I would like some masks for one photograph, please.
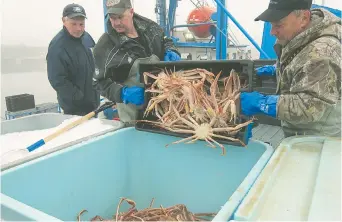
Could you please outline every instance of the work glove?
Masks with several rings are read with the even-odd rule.
[[[112,107],[105,109],[103,112],[106,118],[110,120],[113,120],[114,116],[117,112],[117,109],[116,109]]]
[[[144,102],[144,88],[136,86],[130,87],[125,87],[127,86],[121,88],[121,98],[122,100],[125,104],[130,103],[134,104],[138,106],[143,104]]]
[[[241,113],[247,116],[250,116],[258,114],[264,114],[271,117],[276,118],[277,110],[277,104],[279,97],[278,95],[264,95],[257,92],[242,92],[240,96],[241,106]]]
[[[254,125],[253,121],[252,123],[248,124],[246,129],[247,131],[246,138],[245,142],[246,140],[246,146],[249,142],[249,140],[252,136],[253,123]]]
[[[164,61],[176,61],[181,60],[180,56],[175,52],[171,50],[167,50],[164,55]]]
[[[256,69],[256,74],[259,76],[274,76],[276,73],[276,65],[267,65],[257,68]]]

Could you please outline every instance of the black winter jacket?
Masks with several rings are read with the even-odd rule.
[[[51,41],[49,45],[48,52],[46,57],[47,61],[47,66],[48,78],[52,87],[54,88],[57,93],[57,98],[59,103],[65,114],[84,115],[92,111],[98,107],[100,102],[100,94],[92,87],[92,77],[95,69],[93,56],[90,47],[94,44],[94,40],[86,31],[81,38],[76,38],[70,35],[64,26],[63,28]]]
[[[118,33],[113,29],[109,20],[107,24],[108,33],[104,33],[100,38],[94,48],[94,55],[96,68],[94,78],[94,87],[100,91],[101,95],[114,102],[122,102],[121,93],[122,84],[127,78],[130,69],[136,59],[148,57],[153,54],[159,57],[160,61],[164,60],[164,55],[166,50],[172,50],[179,54],[173,43],[172,39],[166,37],[161,27],[153,21],[144,17],[134,13],[133,19],[134,25],[138,33],[140,41],[139,42],[129,38],[123,34]],[[141,45],[141,41],[146,44]]]

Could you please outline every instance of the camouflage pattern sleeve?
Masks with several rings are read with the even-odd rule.
[[[289,122],[296,124],[315,122],[321,119],[323,115],[325,115],[327,110],[331,110],[330,108],[337,105],[340,99],[341,71],[340,63],[341,55],[341,48],[338,42],[329,40],[331,41],[316,42],[315,44],[310,44],[309,49],[304,51],[309,52],[302,54],[302,58],[297,58],[300,60],[305,60],[304,65],[299,62],[294,64],[289,68],[288,73],[296,69],[296,73],[293,75],[289,92],[285,92],[280,95],[277,107],[277,118]],[[285,84],[286,81],[280,81],[280,84]],[[332,43],[330,45],[326,43]]]

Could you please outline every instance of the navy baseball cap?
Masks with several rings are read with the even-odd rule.
[[[82,17],[87,18],[86,15],[86,13],[84,9],[81,5],[72,3],[74,4],[72,4],[66,5],[63,11],[63,17],[73,18],[78,17]]]
[[[274,22],[278,21],[287,16],[293,11],[295,10],[299,10],[310,9],[312,4],[312,0],[271,0],[267,9],[260,15],[255,19],[255,21],[259,21],[259,20],[267,22]]]

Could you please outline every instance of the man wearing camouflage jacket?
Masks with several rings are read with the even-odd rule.
[[[169,61],[180,60],[180,54],[174,46],[172,39],[166,37],[161,27],[156,23],[146,18],[135,13],[132,7],[130,0],[106,0],[107,15],[109,18],[107,25],[108,33],[104,33],[100,38],[94,48],[95,67],[95,72],[93,80],[95,88],[100,91],[101,95],[109,100],[117,103],[117,108],[120,120],[125,123],[129,123],[137,119],[140,107],[144,102],[144,86],[138,73],[138,62],[154,62],[162,60]]]
[[[271,0],[268,9],[254,20],[259,20],[271,22],[272,26],[271,34],[277,36],[277,42],[274,47],[278,57],[276,66],[277,84],[277,95],[263,95],[257,92],[245,93],[241,93],[241,101],[242,113],[249,116],[257,114],[264,114],[281,120],[285,136],[302,135],[315,135],[341,137],[341,39],[341,19],[332,14],[326,10],[318,8],[310,10],[312,0]]]

